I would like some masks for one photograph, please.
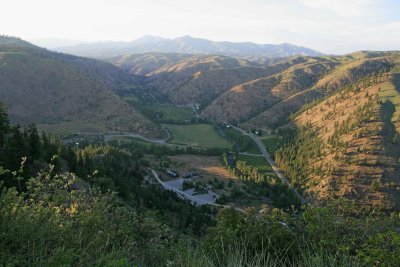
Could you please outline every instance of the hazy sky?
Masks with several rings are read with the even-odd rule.
[[[145,35],[155,35],[165,37],[176,37],[187,35],[219,41],[249,41],[259,43],[280,43],[287,42],[312,48],[327,53],[345,53],[357,50],[400,50],[400,0],[26,0],[25,0],[0,0],[1,5],[0,26],[0,34],[18,36],[25,39],[58,38],[85,41],[112,40],[130,41]]]

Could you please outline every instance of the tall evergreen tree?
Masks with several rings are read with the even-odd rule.
[[[4,147],[5,137],[6,135],[9,131],[9,122],[8,115],[6,111],[6,109],[2,102],[0,102],[0,148],[2,148]]]
[[[39,158],[40,156],[40,148],[41,146],[40,139],[36,125],[32,124],[30,126],[29,124],[26,131],[27,133],[28,137],[28,154],[30,158],[31,161],[33,161]]]
[[[8,139],[7,146],[7,158],[8,166],[6,166],[12,170],[16,170],[19,167],[22,157],[26,156],[27,151],[26,150],[26,140],[24,140],[23,133],[22,133],[19,125],[17,125],[10,128],[10,135]]]

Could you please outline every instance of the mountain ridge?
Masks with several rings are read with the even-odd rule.
[[[286,43],[278,44],[258,44],[250,42],[245,42],[213,41],[206,39],[193,37],[187,35],[172,39],[155,36],[145,36],[130,42],[122,42],[110,41],[76,45],[57,48],[58,51],[72,54],[82,56],[100,58],[118,56],[126,54],[143,53],[153,52],[174,53],[205,54],[218,54],[230,56],[243,57],[259,56],[260,57],[284,57],[296,55],[317,56],[322,56],[323,53],[304,47]]]

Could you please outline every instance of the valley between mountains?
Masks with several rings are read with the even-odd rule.
[[[85,44],[48,50],[15,37],[0,35],[0,265],[9,266],[267,266],[398,266],[400,261],[400,51],[360,51],[345,55],[326,55],[307,48],[290,45],[260,45],[249,43],[214,42],[186,36],[174,39],[147,37],[131,42]]]
[[[269,152],[288,179],[311,202],[340,197],[348,198],[363,206],[379,206],[399,210],[400,168],[399,132],[400,126],[400,84],[399,74],[400,52],[363,51],[341,56],[327,56],[323,55],[278,57],[253,57],[211,54],[150,52],[138,54],[124,54],[96,59],[75,56],[43,49],[17,38],[2,36],[0,40],[0,98],[6,105],[12,123],[25,125],[35,123],[42,130],[64,135],[80,133],[104,134],[112,132],[126,132],[139,135],[153,140],[164,140],[170,145],[189,147],[196,149],[223,149],[233,152],[256,154],[261,153],[253,143],[227,127],[234,125],[260,136]],[[227,154],[230,168],[238,161]],[[273,172],[266,172],[266,179],[273,179]],[[252,160],[248,159],[243,161],[250,165]]]

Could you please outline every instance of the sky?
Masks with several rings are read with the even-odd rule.
[[[29,40],[46,39],[76,40],[82,42],[107,41],[131,41],[145,35],[151,35],[174,38],[186,35],[218,41],[249,42],[274,44],[287,43],[308,47],[329,54],[342,54],[360,50],[400,50],[400,0],[0,0],[1,5],[0,26],[0,34],[16,36]]]

